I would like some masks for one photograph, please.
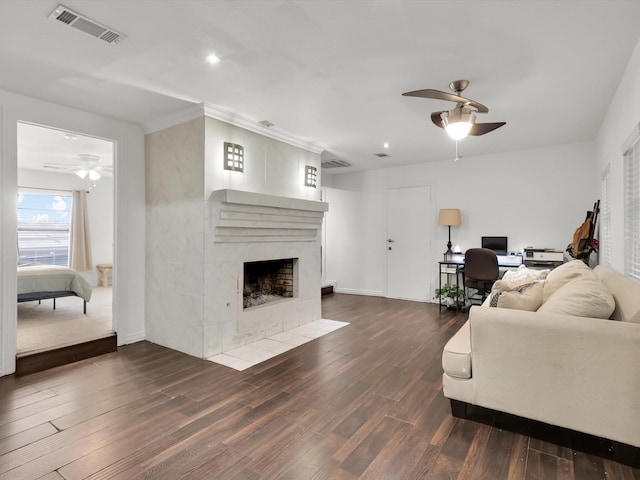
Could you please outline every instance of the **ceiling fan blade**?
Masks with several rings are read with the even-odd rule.
[[[444,129],[444,125],[442,121],[441,114],[445,112],[443,111],[440,111],[436,112],[432,112],[431,115],[431,119],[433,123],[437,126]]]
[[[409,96],[442,100],[460,103],[476,108],[478,113],[488,113],[488,108],[482,104],[473,100],[450,93],[432,89],[425,89],[423,90],[419,90],[403,93],[402,96]]]
[[[43,167],[46,168],[58,170],[73,170],[77,168],[78,167],[68,165],[58,164],[43,164]]]
[[[475,123],[472,127],[469,133],[470,136],[478,136],[483,135],[492,131],[506,124],[506,122],[496,122],[492,123]]]

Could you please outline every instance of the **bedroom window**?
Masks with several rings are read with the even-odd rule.
[[[625,180],[624,184],[625,238],[625,254],[624,258],[625,266],[625,274],[634,278],[640,280],[640,134],[636,132],[629,148],[625,149],[624,158],[624,176]]]
[[[59,193],[53,194],[19,191],[17,202],[17,238],[19,258],[17,264],[37,263],[64,266],[68,266],[69,254],[69,241],[72,201],[71,193]]]

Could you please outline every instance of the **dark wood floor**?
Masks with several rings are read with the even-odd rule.
[[[241,373],[237,371],[145,342],[119,348],[117,352],[22,377],[8,376],[0,378],[0,479],[240,479],[426,479],[640,479],[640,470],[487,425],[452,417],[441,391],[441,352],[444,344],[466,319],[466,314],[438,310],[436,305],[379,298],[333,294],[323,298],[323,316],[352,324]]]

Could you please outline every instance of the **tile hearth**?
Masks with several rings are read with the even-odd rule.
[[[320,319],[257,341],[210,357],[207,360],[241,371],[258,364],[308,342],[320,337],[349,324],[348,322],[344,322],[325,319]]]

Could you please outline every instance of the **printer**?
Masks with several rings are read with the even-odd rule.
[[[548,268],[552,269],[562,264],[564,260],[564,256],[563,252],[548,248],[540,248],[526,247],[524,250],[524,263],[526,267]]]

